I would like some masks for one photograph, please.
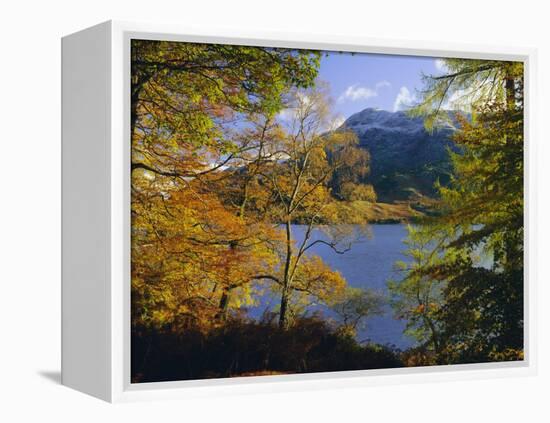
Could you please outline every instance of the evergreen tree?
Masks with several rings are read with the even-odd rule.
[[[439,187],[441,198],[438,216],[424,220],[418,231],[431,234],[432,239],[439,241],[429,247],[435,260],[425,260],[409,270],[403,284],[394,286],[394,293],[401,302],[411,299],[415,293],[409,291],[411,280],[437,284],[441,292],[440,304],[432,315],[438,326],[438,342],[433,344],[440,363],[455,363],[521,359],[523,355],[523,70],[522,63],[451,59],[445,61],[448,71],[445,75],[426,77],[426,89],[423,94],[423,102],[412,112],[426,116],[426,123],[430,128],[440,123],[442,117],[441,108],[459,99],[463,106],[467,105],[473,117],[470,122],[460,113],[456,113],[460,128],[455,132],[454,140],[461,148],[461,153],[451,153],[454,166],[454,176],[449,187]],[[414,231],[411,239],[420,235]]]

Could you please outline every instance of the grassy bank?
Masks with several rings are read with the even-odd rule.
[[[420,202],[405,202],[407,201],[389,203],[379,202],[357,201],[337,201],[330,204],[324,209],[324,214],[319,217],[319,223],[326,224],[363,224],[368,223],[375,224],[389,224],[413,222],[431,213],[434,205],[434,200],[427,200]],[[307,218],[298,214],[292,223],[303,224],[308,222]]]

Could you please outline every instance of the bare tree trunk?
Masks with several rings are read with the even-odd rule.
[[[219,305],[219,310],[217,314],[218,319],[222,320],[226,320],[228,311],[228,308],[230,300],[231,292],[233,288],[232,286],[227,286],[223,288],[223,289]],[[228,254],[233,255],[237,247],[237,242],[230,242]],[[229,281],[229,285],[233,282]]]
[[[279,328],[281,329],[285,329],[288,327],[287,314],[288,302],[289,298],[288,291],[288,286],[284,285],[281,300],[280,310],[279,323]]]
[[[440,353],[441,347],[438,333],[433,322],[430,318],[426,317],[424,317],[425,322],[427,323],[429,327],[432,334],[431,338],[434,347],[434,351],[437,355]]]
[[[220,299],[218,316],[218,319],[223,321],[226,320],[227,316],[230,293],[230,290],[225,288]]]
[[[284,272],[283,285],[281,299],[279,319],[279,327],[284,330],[288,325],[288,320],[287,316],[291,285],[291,273],[290,271],[293,253],[292,248],[292,237],[290,215],[285,223],[286,229],[286,246],[287,246]]]

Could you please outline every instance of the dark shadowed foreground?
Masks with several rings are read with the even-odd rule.
[[[180,334],[170,333],[136,331],[132,336],[132,383],[245,376],[373,369],[402,367],[403,365],[396,352],[378,345],[361,345],[351,336],[330,327],[324,321],[314,317],[300,319],[290,329],[282,330],[275,323],[237,320],[231,320],[225,325],[205,333],[198,330],[190,330]]]

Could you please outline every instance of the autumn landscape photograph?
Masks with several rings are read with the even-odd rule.
[[[524,360],[524,153],[523,62],[394,55],[133,39],[131,43],[130,109],[131,159],[131,381],[137,383],[497,362]]]

